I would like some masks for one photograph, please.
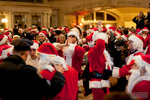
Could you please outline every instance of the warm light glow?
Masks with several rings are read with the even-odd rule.
[[[89,23],[89,20],[88,21]]]
[[[82,18],[82,22],[84,23],[84,18]]]
[[[96,19],[93,20],[96,21]]]
[[[4,23],[9,21],[5,18],[2,18],[2,21],[0,22]]]
[[[80,27],[81,26],[84,24],[80,23]]]
[[[110,24],[106,24],[106,28],[108,29],[111,25]]]

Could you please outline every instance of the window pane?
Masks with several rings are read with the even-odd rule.
[[[96,20],[104,20],[104,13],[100,12],[97,12],[96,15]]]
[[[107,14],[107,20],[116,21],[116,18],[109,14]]]
[[[93,13],[85,16],[84,15],[84,20],[94,20],[94,16]]]

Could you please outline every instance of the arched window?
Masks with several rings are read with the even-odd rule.
[[[107,20],[114,21],[116,21],[116,18],[113,16],[107,13]]]
[[[94,16],[92,12],[91,14],[84,16],[84,20],[94,20]]]
[[[104,20],[104,13],[102,12],[96,12],[96,20]]]

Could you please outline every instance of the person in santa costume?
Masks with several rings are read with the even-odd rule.
[[[27,58],[26,63],[28,65],[30,65],[38,69],[38,63],[36,63],[40,60],[39,59],[36,55],[36,51],[39,47],[38,42],[37,41],[33,41],[33,45],[30,47],[29,54]]]
[[[43,77],[44,78],[50,81],[51,81],[51,79],[55,73],[56,71],[56,67],[55,69],[54,65],[62,65],[64,70],[63,76],[64,74],[65,78],[65,83],[63,89],[53,98],[48,98],[48,100],[75,100],[77,99],[78,87],[78,75],[77,71],[73,68],[66,64],[65,59],[59,56],[58,55],[58,54],[54,46],[50,43],[45,43],[41,45],[37,50],[37,56],[38,54],[40,58],[39,63],[39,68],[41,71],[40,73]]]
[[[147,36],[144,40],[144,44],[143,49],[147,49],[146,48],[150,43],[150,36],[148,28],[144,28],[146,29],[142,29],[143,31]]]
[[[112,74],[113,77],[118,77],[116,78],[123,77],[130,74],[129,69],[130,71],[132,64],[133,66],[133,61],[132,60],[134,56],[141,55],[145,55],[141,52],[143,52],[143,43],[144,41],[143,37],[137,34],[135,35],[131,35],[128,39],[128,49],[130,50],[130,54],[126,59],[126,65],[125,65],[121,68],[120,69],[116,67],[113,67]]]
[[[108,52],[105,48],[105,44],[108,44],[108,37],[106,33],[96,31],[93,35],[92,37],[95,45],[92,49],[90,49],[88,53],[89,67],[90,71],[93,75],[93,77],[90,82],[89,85],[90,88],[92,88],[92,91],[94,100],[103,100],[104,96],[108,93],[109,93],[109,89],[108,88],[110,87],[110,83],[108,79],[103,80],[103,78],[100,78],[98,77],[102,75],[100,74],[104,74],[104,70],[109,70],[113,69],[111,68],[113,65],[113,61],[112,63],[111,58]]]
[[[131,94],[132,96],[133,97],[139,100],[150,100],[150,88],[149,90],[150,82],[150,55],[137,55],[139,56],[134,56],[133,59],[134,65],[132,65],[132,69],[130,71],[131,75],[130,75],[127,87],[127,93]]]
[[[40,32],[39,32],[38,36],[38,40],[39,46],[43,44],[44,43],[45,43],[49,42],[48,37],[47,39],[48,35],[46,31],[42,31]]]
[[[85,51],[85,49],[79,46],[78,47],[78,42],[80,38],[81,30],[79,28],[75,27],[67,34],[68,38],[65,43],[66,44],[60,44],[55,47],[60,48],[62,48],[62,51],[64,55],[65,60],[66,58],[66,63],[70,66],[74,68],[78,73],[80,78],[81,74],[81,67],[83,62],[83,58]]]
[[[8,36],[4,35],[0,35],[0,63],[2,63],[4,59],[8,57],[9,55],[13,54],[13,46],[7,44],[9,40],[8,41]]]

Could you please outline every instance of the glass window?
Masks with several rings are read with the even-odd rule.
[[[84,20],[94,20],[94,16],[93,13],[85,16],[84,15]]]
[[[96,12],[96,20],[104,20],[104,13],[102,12]]]
[[[37,26],[38,27],[39,26],[40,28],[41,24],[41,16],[36,15],[32,15],[32,26]]]
[[[107,20],[114,21],[116,21],[116,18],[109,14],[107,14]]]
[[[16,25],[17,23],[18,27],[24,27],[25,23],[25,19],[24,15],[16,15],[14,16],[15,20],[14,19],[15,23]]]

